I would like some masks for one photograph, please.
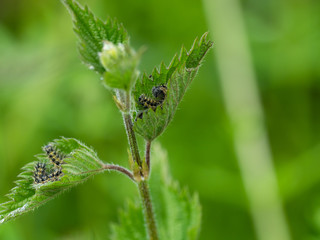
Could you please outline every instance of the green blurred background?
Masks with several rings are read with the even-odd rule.
[[[22,166],[34,160],[33,156],[41,151],[41,146],[60,136],[77,138],[96,149],[102,160],[127,166],[126,138],[120,114],[112,102],[111,95],[102,86],[97,75],[81,64],[76,48],[76,39],[69,14],[59,1],[17,0],[1,0],[0,5],[0,202],[6,201],[5,196],[13,186]],[[312,0],[242,0],[242,7],[263,106],[267,128],[287,220],[293,239],[320,240],[320,110],[320,1]],[[184,99],[172,123],[159,140],[163,147],[168,151],[172,174],[181,184],[188,186],[191,191],[199,193],[203,209],[203,221],[200,239],[257,239],[234,150],[231,127],[224,103],[213,49],[209,54],[198,75]],[[117,221],[117,213],[125,204],[126,200],[137,197],[136,187],[126,178],[115,173],[97,176],[37,210],[0,227],[0,239],[106,239],[110,232],[109,223]],[[88,5],[100,18],[115,17],[125,25],[131,37],[131,42],[136,49],[143,45],[149,48],[142,59],[141,70],[148,72],[162,60],[169,63],[173,55],[178,52],[182,44],[189,48],[196,36],[201,36],[208,28],[202,2],[198,0],[129,1],[92,0],[80,2]]]

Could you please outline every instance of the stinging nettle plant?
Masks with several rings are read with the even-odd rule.
[[[151,144],[158,136],[162,134],[172,119],[189,85],[194,78],[208,50],[212,47],[213,43],[207,39],[207,32],[201,38],[195,40],[193,45],[188,52],[183,46],[179,55],[175,55],[168,66],[162,63],[149,74],[139,74],[138,65],[143,51],[136,51],[130,46],[128,34],[122,24],[111,18],[104,22],[95,17],[87,7],[83,8],[75,0],[61,0],[73,16],[74,30],[79,37],[78,48],[83,62],[92,70],[98,73],[103,84],[112,93],[115,104],[122,114],[129,145],[129,156],[130,170],[118,165],[105,163],[101,161],[95,151],[78,140],[64,137],[55,140],[43,147],[43,153],[36,155],[37,161],[31,162],[24,166],[15,186],[8,195],[10,200],[0,205],[0,225],[38,207],[59,194],[97,174],[112,170],[120,172],[130,178],[138,187],[141,199],[140,203],[129,203],[126,210],[119,213],[119,223],[112,225],[110,239],[134,239],[138,240],[149,239],[170,239],[175,240],[196,239],[200,228],[201,216],[201,208],[197,195],[190,195],[186,189],[181,189],[170,177],[165,153],[158,144],[153,144],[152,172],[150,155],[151,149]],[[136,132],[146,141],[145,154],[144,158],[140,156],[136,138]]]

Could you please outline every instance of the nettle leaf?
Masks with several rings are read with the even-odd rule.
[[[198,196],[195,193],[192,197],[187,189],[179,187],[178,183],[172,180],[168,168],[168,164],[166,152],[164,152],[158,144],[155,144],[153,148],[152,163],[152,172],[150,180],[150,190],[158,228],[159,239],[174,240],[193,240],[197,239],[199,233],[201,222],[201,207]],[[144,222],[143,211],[140,203],[138,201],[135,203],[129,202],[125,210],[120,212],[119,217],[119,223],[112,225],[112,240],[124,240],[128,239],[133,240],[148,240]]]
[[[51,162],[46,154],[41,154],[37,155],[38,161],[29,163],[22,168],[24,171],[19,175],[20,179],[16,181],[16,185],[7,196],[11,199],[9,201],[0,205],[0,224],[6,222],[32,210],[52,199],[67,189],[85,181],[89,177],[104,171],[102,162],[94,151],[76,139],[68,138],[62,138],[50,143],[60,154],[64,156],[62,165],[61,166],[62,173],[59,178],[53,181],[48,181],[41,183],[35,183],[34,175],[35,167],[38,162],[44,163],[47,167],[47,169],[54,168],[54,164]]]
[[[212,47],[213,43],[212,41],[207,40],[207,33],[205,33],[199,41],[198,37],[188,53],[184,47],[182,47],[179,58],[176,54],[168,67],[162,62],[159,69],[155,68],[150,76],[144,74],[136,83],[133,93],[135,102],[136,112],[132,115],[136,120],[134,127],[135,131],[147,140],[151,141],[160,135],[168,125],[172,119],[177,109],[178,105],[181,101],[188,87],[196,75],[201,64],[208,50]],[[162,86],[160,85],[165,85],[167,89],[165,99],[162,103],[158,101],[152,90],[155,87]],[[147,100],[145,101],[153,102],[158,106],[154,109],[142,105],[140,100],[141,96],[145,96]]]
[[[101,65],[98,54],[102,50],[103,44],[103,40],[106,40],[115,44],[120,43],[127,43],[129,39],[127,32],[121,23],[119,23],[114,19],[108,19],[104,22],[94,16],[86,5],[84,9],[78,2],[74,0],[62,0],[62,1],[70,11],[73,17],[74,30],[78,36],[79,40],[78,48],[82,59],[84,63],[88,65],[90,69],[94,70],[98,73],[102,75],[105,71],[104,67]]]

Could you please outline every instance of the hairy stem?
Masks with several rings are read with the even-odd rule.
[[[140,168],[140,173],[142,177],[142,181],[139,182],[138,185],[140,196],[143,204],[145,220],[146,221],[147,229],[150,240],[159,240],[158,236],[156,224],[149,189],[148,182],[143,175],[142,166],[142,162],[140,156],[138,147],[131,117],[130,112],[131,107],[130,92],[126,92],[124,96],[120,96],[121,100],[125,100],[125,111],[122,113],[123,117],[129,144],[133,160],[137,163]],[[150,157],[149,160],[150,162]]]
[[[131,103],[130,97],[130,93],[128,91],[124,97],[125,103],[126,112],[123,112],[123,117],[127,135],[130,148],[133,159],[138,164],[141,169],[142,166],[142,162],[140,157],[138,148],[135,134],[133,130],[133,125],[130,113]]]
[[[146,164],[147,164],[149,173],[150,173],[151,168],[150,170],[151,165],[150,160],[150,155],[151,141],[148,140],[146,143],[146,150],[145,154]]]
[[[132,172],[125,168],[121,166],[112,164],[104,164],[103,167],[103,169],[112,170],[114,170],[122,173],[128,176],[131,180],[135,181]]]
[[[127,134],[131,152],[133,160],[141,167],[142,167],[142,162],[140,157],[136,139],[135,134],[133,130],[133,126],[131,118],[132,117],[128,114],[124,114],[124,116],[123,116]]]
[[[143,203],[144,208],[144,212],[145,218],[147,224],[148,232],[150,240],[159,240],[157,232],[156,224],[152,207],[152,203],[151,201],[149,188],[148,183],[145,179],[138,184],[139,188],[140,195]]]

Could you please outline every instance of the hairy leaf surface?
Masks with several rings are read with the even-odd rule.
[[[168,67],[162,62],[159,69],[155,68],[150,76],[144,75],[136,82],[134,93],[135,106],[137,111],[133,116],[136,120],[134,127],[135,131],[146,139],[151,141],[160,135],[168,125],[172,119],[177,109],[178,105],[181,101],[188,87],[196,75],[204,57],[213,44],[213,42],[206,39],[208,33],[205,33],[200,40],[196,39],[192,47],[189,52],[183,47],[182,47],[179,58],[176,54]],[[145,95],[147,98],[155,100],[151,89],[164,84],[167,88],[166,98],[163,103],[154,110],[150,108],[145,109],[139,100],[140,96]]]
[[[61,0],[66,5],[73,17],[74,30],[78,36],[79,40],[78,47],[80,54],[84,63],[88,65],[90,69],[95,70],[98,74],[103,74],[105,71],[104,67],[101,65],[98,54],[102,50],[103,44],[103,40],[106,40],[115,44],[120,43],[124,43],[128,42],[128,36],[127,32],[121,23],[119,23],[114,19],[108,19],[104,22],[94,16],[86,5],[84,9],[78,2],[74,0]]]
[[[46,154],[41,154],[37,155],[38,161],[29,163],[22,168],[24,171],[19,175],[20,179],[16,181],[16,187],[14,187],[8,195],[10,199],[9,201],[0,205],[0,224],[6,222],[34,209],[52,199],[67,189],[80,183],[84,182],[87,178],[103,171],[102,167],[103,164],[94,151],[76,139],[68,138],[62,138],[49,143],[54,147],[62,154],[65,155],[64,162],[62,165],[62,170],[63,174],[58,181],[39,183],[38,184],[34,183],[34,168],[37,162],[45,163],[48,166],[53,165],[48,158]]]
[[[197,194],[191,196],[187,189],[179,187],[178,183],[173,181],[168,170],[168,165],[166,152],[161,149],[159,145],[155,145],[153,149],[152,168],[152,172],[150,182],[150,188],[159,234],[159,239],[172,240],[196,240],[200,229],[201,219],[201,207]],[[140,203],[138,201],[135,203],[129,202],[125,210],[120,212],[119,219],[119,223],[112,226],[112,240],[124,240],[128,239],[133,240],[148,240],[143,215],[143,211]]]

